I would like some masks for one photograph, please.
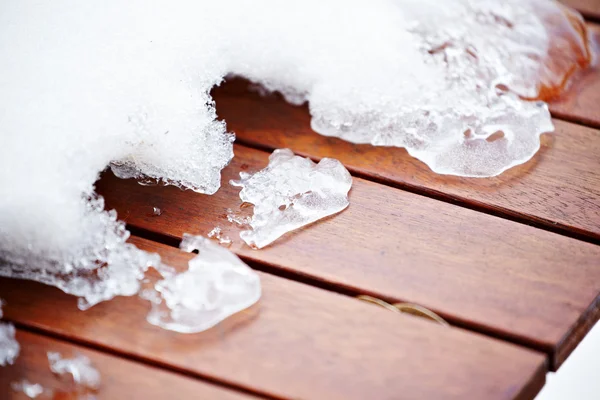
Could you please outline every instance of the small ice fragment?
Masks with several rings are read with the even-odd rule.
[[[231,246],[232,242],[232,240],[227,236],[222,234],[222,230],[221,228],[217,226],[210,231],[207,236],[209,238],[218,240],[219,244],[223,245],[223,246],[227,247]]]
[[[162,214],[162,210],[161,209],[157,207],[153,207],[153,215],[158,216],[160,216]]]
[[[242,231],[239,236],[252,248],[263,248],[286,233],[343,210],[349,205],[348,194],[352,184],[351,175],[339,161],[329,158],[324,158],[317,164],[306,158],[295,156],[290,149],[277,149],[269,158],[269,163],[266,168],[254,174],[240,173],[240,181],[232,181],[231,185],[243,187],[239,194],[242,201],[254,204],[254,214],[249,223],[251,230]]]
[[[154,289],[160,294],[160,299],[149,293],[144,292],[143,296],[151,300],[152,308],[147,318],[149,323],[170,330],[182,333],[196,333],[210,328],[229,316],[238,312],[257,302],[261,294],[261,287],[258,275],[238,258],[235,254],[204,237],[185,234],[180,248],[188,253],[198,249],[199,254],[189,261],[188,270],[157,282]]]
[[[48,396],[52,396],[52,390],[46,389],[41,385],[36,383],[32,383],[25,379],[20,380],[22,381],[11,382],[11,389],[15,392],[21,392],[31,399],[34,399],[45,392]]]
[[[70,374],[75,384],[84,388],[95,390],[99,388],[101,380],[100,373],[92,364],[90,359],[82,354],[78,354],[72,358],[63,358],[59,352],[48,352],[47,355],[51,371],[58,375]]]
[[[12,365],[17,357],[19,353],[20,349],[19,343],[16,341],[15,336],[16,331],[13,325],[9,323],[4,323],[0,322],[0,366]],[[2,300],[0,300],[0,318],[2,318],[2,305],[4,304]]]
[[[234,223],[238,226],[243,227],[250,225],[251,217],[247,216],[241,216],[239,215],[231,209],[227,208],[227,218],[230,223]],[[235,184],[235,181],[233,181],[232,184]]]

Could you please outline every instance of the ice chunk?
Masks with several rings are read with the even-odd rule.
[[[91,360],[87,357],[81,354],[77,354],[71,358],[63,358],[59,352],[48,352],[47,355],[51,371],[58,375],[69,375],[72,379],[76,386],[84,391],[88,389],[94,391],[99,389],[101,381],[101,377],[99,372],[92,364]]]
[[[195,333],[208,329],[227,317],[244,309],[257,302],[261,294],[260,278],[233,253],[204,237],[185,234],[180,246],[183,251],[190,252],[197,250],[199,254],[189,261],[188,270],[157,282],[154,289],[159,295],[151,290],[144,292],[144,297],[151,301],[152,309],[147,318],[149,323],[167,329],[183,333]]]
[[[18,355],[20,351],[20,344],[16,341],[15,336],[16,331],[13,325],[9,323],[0,322],[0,366],[4,366],[8,365],[13,364]],[[0,298],[0,319],[3,315],[2,310],[3,302]]]
[[[290,149],[278,149],[271,154],[266,168],[254,174],[240,172],[240,181],[231,181],[231,185],[243,187],[239,194],[242,201],[254,204],[254,214],[249,224],[252,229],[240,232],[240,237],[252,248],[263,248],[286,233],[343,210],[349,205],[348,193],[352,185],[351,175],[339,161],[329,158],[324,158],[317,164],[306,158],[295,156]]]
[[[27,379],[23,379],[23,380],[11,383],[11,389],[15,392],[21,392],[29,398],[34,399],[43,394],[48,396],[52,396],[53,391],[45,388],[41,385],[37,383],[30,383]]]

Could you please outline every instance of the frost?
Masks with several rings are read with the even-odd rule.
[[[13,325],[9,323],[0,322],[0,366],[4,366],[13,364],[18,355],[20,351],[20,347],[18,342],[16,341],[15,336],[16,331]],[[0,319],[3,316],[2,309],[3,302],[0,298]]]
[[[188,270],[157,282],[153,290],[143,291],[143,297],[151,301],[152,309],[147,318],[149,323],[170,330],[183,333],[194,333],[208,329],[227,317],[240,311],[257,302],[261,294],[260,278],[233,253],[204,237],[185,234],[180,247],[185,252],[198,251],[198,255],[189,261]]]
[[[294,105],[308,100],[314,130],[357,143],[404,147],[436,172],[468,176],[493,176],[532,157],[539,147],[539,134],[553,129],[546,104],[532,99],[545,99],[558,92],[572,71],[589,63],[585,29],[578,16],[564,13],[557,3],[544,0],[342,0],[289,2],[224,0],[220,2],[181,0],[149,3],[143,0],[90,2],[71,0],[44,2],[9,0],[0,2],[0,188],[0,275],[41,281],[81,297],[81,309],[116,296],[136,294],[144,270],[158,259],[126,243],[128,234],[113,212],[104,211],[102,199],[94,195],[94,182],[108,165],[119,178],[136,178],[143,184],[166,184],[210,194],[220,186],[220,171],[231,160],[233,135],[226,132],[224,122],[217,121],[210,89],[229,75],[242,75],[267,91],[279,90]]]
[[[239,194],[242,202],[254,204],[254,214],[249,224],[251,230],[242,231],[239,236],[252,248],[263,248],[286,233],[343,210],[349,205],[348,193],[352,185],[352,178],[344,166],[337,160],[324,158],[317,164],[306,158],[296,156],[288,149],[280,149],[274,151],[270,157],[268,167],[254,174],[240,172],[240,181],[231,181],[231,185],[243,187]]]
[[[29,398],[34,399],[43,394],[50,396],[52,395],[52,391],[44,388],[42,385],[35,383],[31,383],[26,379],[16,382],[11,382],[11,389],[15,392],[21,392]]]
[[[92,364],[89,358],[81,354],[77,354],[72,358],[63,358],[61,354],[57,352],[48,352],[47,355],[51,371],[57,375],[70,375],[77,388],[82,391],[90,390],[94,391],[99,389],[101,381],[101,377],[99,372]]]

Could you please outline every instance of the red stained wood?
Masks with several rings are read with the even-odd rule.
[[[266,149],[289,148],[298,154],[314,158],[331,157],[339,159],[353,173],[383,183],[517,220],[595,242],[600,242],[600,146],[600,131],[555,119],[556,133],[542,135],[542,148],[529,162],[511,169],[497,177],[485,179],[444,176],[433,173],[425,164],[410,156],[404,149],[352,144],[339,139],[319,135],[310,129],[310,116],[306,107],[291,106],[275,95],[264,98],[254,93],[246,93],[244,82],[236,81],[214,91],[219,117],[224,118],[230,130],[236,133],[239,142]],[[597,113],[600,109],[600,79],[595,79],[599,86],[594,95],[599,99],[587,107]]]
[[[226,184],[242,170],[255,171],[267,165],[267,153],[236,145],[234,161],[223,172],[223,186],[215,195],[209,196],[170,187],[151,187],[138,185],[134,180],[121,180],[108,173],[97,183],[97,191],[105,197],[107,208],[115,208],[120,218],[132,226],[173,238],[180,238],[184,232],[205,235],[217,225],[235,241],[231,249],[245,258],[285,273],[290,272],[341,288],[389,299],[414,302],[434,310],[457,324],[515,341],[549,353],[554,366],[559,366],[598,315],[598,302],[600,290],[600,247],[534,228],[360,179],[354,179],[349,208],[339,214],[287,235],[268,247],[258,251],[250,249],[238,238],[239,228],[227,222],[226,208],[239,208],[238,189]],[[163,210],[162,216],[152,216],[153,206]]]
[[[127,360],[72,344],[25,331],[18,330],[16,337],[20,344],[21,351],[14,365],[0,368],[0,398],[7,400],[28,399],[23,393],[11,390],[11,383],[26,379],[32,383],[38,383],[48,389],[54,389],[54,399],[58,400],[77,399],[75,388],[69,380],[57,379],[50,370],[46,354],[50,351],[60,352],[63,357],[71,357],[77,354],[82,354],[88,357],[101,375],[101,387],[95,394],[99,400],[128,399],[153,399],[160,400],[169,398],[184,399],[219,399],[236,400],[251,399],[256,397],[242,394],[204,382]],[[49,314],[53,314],[53,310],[48,309]]]
[[[600,52],[600,24],[588,23],[589,33],[592,44],[592,48],[595,54],[595,63],[593,67],[583,72],[578,73],[569,87],[569,90],[560,98],[550,104],[550,109],[553,116],[559,118],[596,128],[600,128],[600,67],[598,59]],[[600,19],[600,1],[593,0],[597,4],[596,9]]]
[[[577,10],[581,13],[587,18],[596,20],[600,20],[600,1],[596,0],[560,0],[560,2],[569,6]]]
[[[540,353],[456,328],[448,328],[424,319],[391,312],[375,305],[260,272],[264,295],[257,305],[228,319],[217,327],[201,334],[186,335],[163,330],[148,324],[144,319],[149,307],[140,298],[116,298],[83,312],[76,309],[76,299],[53,288],[30,282],[0,279],[0,292],[7,303],[5,314],[7,319],[116,352],[171,368],[273,396],[290,398],[333,399],[395,398],[494,399],[532,398],[544,383],[545,357]],[[158,252],[166,262],[183,271],[191,255],[170,247],[134,237],[132,242],[144,249]]]

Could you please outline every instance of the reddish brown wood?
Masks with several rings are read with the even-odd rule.
[[[595,60],[595,64],[592,68],[581,73],[574,77],[568,91],[560,98],[550,104],[550,109],[554,117],[559,118],[593,127],[600,128],[600,66],[598,60],[600,53],[600,24],[587,23],[592,44],[592,48],[596,55]],[[598,13],[600,16],[600,0],[597,4]]]
[[[54,400],[78,399],[73,386],[68,380],[57,379],[50,370],[46,353],[50,351],[57,351],[67,358],[79,353],[88,357],[101,374],[102,383],[96,395],[98,399],[152,399],[161,400],[170,398],[181,399],[219,399],[238,400],[255,398],[251,396],[242,394],[204,382],[110,355],[28,332],[20,330],[16,334],[22,350],[14,365],[0,368],[0,398],[7,400],[28,399],[23,393],[14,392],[10,387],[10,383],[24,379],[34,383],[38,383],[45,387],[54,389]]]
[[[209,196],[170,187],[151,187],[138,185],[132,180],[121,180],[108,173],[97,183],[98,192],[105,196],[107,207],[117,209],[119,217],[132,226],[178,239],[185,232],[205,235],[218,224],[235,242],[230,249],[250,260],[358,292],[391,299],[415,302],[442,314],[457,324],[522,343],[549,353],[555,367],[559,365],[578,341],[568,340],[587,326],[586,321],[598,317],[592,313],[600,292],[600,247],[364,180],[355,178],[348,209],[337,215],[285,236],[271,246],[258,251],[248,248],[238,237],[239,228],[227,222],[226,208],[239,208],[238,189],[226,184],[243,168],[247,171],[255,171],[267,165],[267,153],[236,145],[233,163],[223,171],[223,186],[215,195]],[[161,216],[153,216],[152,207],[159,207],[163,212]]]
[[[600,148],[599,131],[555,119],[556,133],[542,135],[542,148],[528,163],[511,169],[497,177],[488,179],[462,178],[435,174],[423,163],[407,154],[404,149],[352,144],[339,139],[321,136],[310,129],[310,116],[306,107],[296,107],[288,104],[278,96],[262,98],[256,94],[242,94],[246,85],[239,81],[214,92],[219,116],[226,120],[229,129],[236,133],[238,141],[266,149],[289,148],[299,154],[315,158],[332,157],[339,159],[355,174],[395,186],[506,217],[512,218],[600,243]],[[598,113],[600,98],[600,80],[598,78],[597,101],[588,107]]]
[[[587,18],[596,20],[600,20],[600,1],[596,0],[561,0],[559,1],[577,10],[581,13]]]
[[[146,323],[144,319],[148,306],[139,298],[117,298],[83,312],[76,309],[76,299],[53,288],[30,282],[0,279],[0,292],[7,303],[5,310],[6,318],[63,336],[181,371],[278,397],[322,399],[408,398],[455,399],[531,399],[544,383],[545,357],[540,353],[456,328],[447,328],[421,318],[393,313],[378,306],[295,282],[261,273],[263,296],[259,304],[226,320],[215,328],[201,334],[187,335],[163,330]],[[170,247],[135,238],[132,242],[144,249],[160,253],[164,260],[181,271],[191,255]]]

